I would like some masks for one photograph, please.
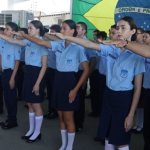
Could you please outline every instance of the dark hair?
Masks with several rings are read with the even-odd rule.
[[[102,38],[102,39],[106,39],[107,37],[107,33],[105,31],[101,31],[97,33],[97,38],[103,37]]]
[[[146,33],[150,35],[150,30],[148,30],[143,33]]]
[[[28,34],[28,29],[26,28],[21,28],[18,30],[23,31],[24,31],[25,34]]]
[[[96,33],[100,32],[98,29],[97,29],[92,32],[98,32]]]
[[[49,28],[56,31],[54,32],[60,32],[61,28],[60,29],[60,25],[56,24],[54,24]]]
[[[69,19],[70,20],[66,20],[61,23],[65,23],[72,29],[74,29],[74,32],[73,37],[76,37],[77,36],[76,25],[76,24],[73,20]]]
[[[6,28],[0,27],[0,31],[4,31],[5,29]]]
[[[138,31],[139,29],[142,34],[144,33],[144,29],[142,28],[137,28]]]
[[[43,36],[45,33],[43,25],[39,20],[34,20],[29,23],[33,24],[33,25],[37,30],[39,27],[40,32],[40,34],[39,32],[40,36]]]
[[[117,25],[115,24],[110,27],[116,29]]]
[[[76,24],[80,24],[83,30],[86,30],[86,34],[87,32],[87,24],[83,22],[79,22]]]
[[[12,22],[7,22],[6,25],[10,26],[12,30],[12,31],[16,31],[16,33],[19,29],[18,25],[16,23]]]
[[[45,27],[44,26],[44,31],[45,33],[49,32],[49,29]]]
[[[133,18],[129,16],[126,16],[122,18],[118,21],[123,20],[127,22],[128,22],[129,26],[130,26],[130,30],[131,30],[135,29],[137,32],[137,28],[136,23]],[[132,35],[131,40],[132,41],[136,41],[136,32]]]

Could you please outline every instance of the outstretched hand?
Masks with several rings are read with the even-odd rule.
[[[49,35],[54,35],[60,39],[65,40],[65,36],[63,34],[59,33],[49,33]]]
[[[23,38],[23,35],[26,34],[22,31],[14,32],[16,31],[12,31],[10,32],[18,36]]]
[[[102,41],[103,44],[110,45],[115,45],[117,47],[124,47],[124,43],[122,39],[119,39],[115,40],[106,40]]]

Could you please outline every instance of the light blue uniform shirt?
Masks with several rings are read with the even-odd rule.
[[[56,58],[55,51],[53,51],[50,49],[49,48],[48,55],[48,67],[55,69],[56,69]]]
[[[98,69],[100,74],[105,75],[106,75],[106,69],[107,71],[106,63],[107,65],[107,60],[105,56],[101,56],[101,52],[99,51],[95,51],[98,56],[97,57],[98,63],[97,61],[98,65],[97,63],[97,69]]]
[[[146,89],[150,89],[150,58],[146,58],[145,61],[145,66],[146,72],[144,74],[143,83],[143,87]]]
[[[35,66],[42,67],[42,56],[48,55],[48,49],[42,46],[40,46],[30,41],[25,39],[24,41],[23,39],[25,46],[26,44],[25,57],[25,63],[26,65],[30,65]]]
[[[132,83],[134,76],[145,72],[144,58],[128,50],[121,54],[120,52],[121,52],[120,48],[116,48],[116,47],[111,45],[111,46],[100,44],[101,52],[101,56],[107,57],[107,64],[106,79],[106,83],[107,87],[115,91],[122,91],[131,90],[133,89],[133,85]]]
[[[79,64],[83,62],[87,61],[87,60],[86,56],[84,52],[84,48],[83,47],[78,45],[74,43],[70,43],[66,48],[65,46],[65,42],[64,40],[62,41],[54,41],[56,42],[50,41],[50,42],[52,46],[52,51],[56,51],[56,69],[61,72],[77,72],[78,70]]]
[[[25,62],[25,46],[22,46],[21,48],[20,61]]]
[[[12,69],[13,70],[15,65],[15,61],[18,60],[20,60],[20,55],[21,47],[17,45],[13,44],[10,43],[6,41],[1,39],[0,42],[0,54],[2,57],[2,63],[1,61],[2,65],[2,70],[8,69]]]
[[[96,55],[93,51],[93,50],[86,48],[84,48],[84,51],[87,58],[88,63],[90,63],[90,59],[94,57],[96,57]],[[83,70],[82,65],[81,63],[79,66],[79,70]],[[87,39],[85,35],[83,38],[83,39]]]

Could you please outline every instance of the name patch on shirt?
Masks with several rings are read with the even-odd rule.
[[[114,59],[116,59],[116,57],[110,54],[109,55],[110,57]]]
[[[150,64],[149,60],[148,62],[147,60],[146,63]]]
[[[121,70],[120,76],[123,78],[126,78],[128,75],[128,71],[126,70]]]
[[[57,52],[62,53],[62,51],[61,50],[57,50]]]

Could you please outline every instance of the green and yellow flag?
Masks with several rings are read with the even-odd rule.
[[[118,0],[72,0],[72,19],[76,22],[82,21],[86,23],[88,26],[88,37],[92,39],[93,37],[93,30],[97,29],[101,31],[104,31],[108,33],[108,31],[111,25],[115,24],[114,18],[114,14],[115,10]]]

